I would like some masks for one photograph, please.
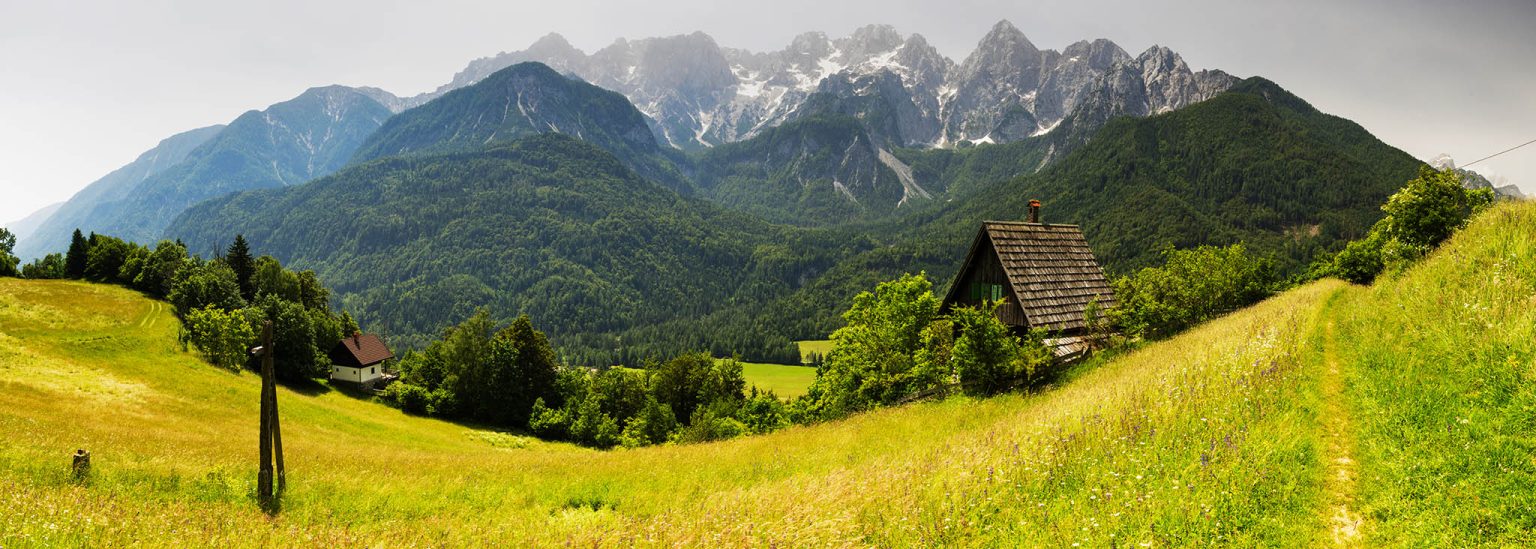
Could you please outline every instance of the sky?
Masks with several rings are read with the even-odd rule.
[[[472,59],[524,48],[546,33],[557,32],[589,54],[621,37],[637,38],[705,31],[723,46],[759,51],[780,50],[802,31],[822,31],[836,39],[870,23],[893,24],[902,34],[921,33],[945,55],[960,63],[997,20],[1008,19],[1041,48],[1060,49],[1080,39],[1109,38],[1134,55],[1155,44],[1171,47],[1194,69],[1217,68],[1241,77],[1263,75],[1324,111],[1353,120],[1386,142],[1424,160],[1445,152],[1463,164],[1536,138],[1536,0],[1433,2],[1208,1],[1163,3],[1141,1],[783,0],[746,4],[701,0],[518,1],[280,0],[232,3],[205,0],[75,1],[0,0],[0,224],[60,201],[177,132],[232,120],[240,114],[294,97],[309,87],[333,84],[379,87],[403,96],[429,91],[447,82]],[[1536,195],[1536,144],[1473,166],[1486,175],[1504,177]]]

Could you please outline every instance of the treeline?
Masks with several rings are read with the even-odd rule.
[[[1314,263],[1311,273],[1312,278],[1332,276],[1345,279],[1358,284],[1369,284],[1382,273],[1398,272],[1417,261],[1468,223],[1475,214],[1490,206],[1496,197],[1492,189],[1468,189],[1462,185],[1460,175],[1451,170],[1437,170],[1423,165],[1417,177],[1409,181],[1380,207],[1386,215],[1374,224],[1366,237],[1351,242],[1337,254]]]
[[[329,291],[312,271],[290,271],[270,256],[253,257],[244,236],[237,235],[225,254],[207,261],[189,253],[184,244],[163,239],[152,248],[94,232],[87,237],[76,229],[66,254],[51,254],[21,268],[24,277],[43,279],[74,279],[122,285],[170,302],[182,324],[180,343],[197,351],[212,363],[223,368],[255,367],[247,350],[256,343],[265,321],[273,323],[274,365],[278,377],[289,382],[328,376],[330,365],[327,351],[341,339],[359,328],[349,315],[331,312]]]
[[[1039,378],[1052,358],[1039,333],[1018,339],[997,319],[993,308],[962,308],[940,315],[940,303],[925,275],[909,275],[858,295],[844,317],[848,325],[832,334],[833,348],[818,367],[816,380],[807,394],[787,403],[772,393],[747,386],[737,359],[716,359],[706,352],[680,354],[665,360],[646,360],[641,368],[582,368],[561,364],[549,342],[525,314],[502,328],[482,309],[419,352],[408,352],[399,363],[401,379],[386,390],[384,398],[410,413],[471,421],[600,448],[711,441],[774,431],[796,423],[813,423],[916,398],[954,393],[985,395],[1019,387]]]
[[[1465,189],[1458,174],[1422,166],[1418,174],[1387,199],[1381,208],[1384,215],[1363,238],[1348,242],[1341,251],[1317,258],[1305,273],[1283,279],[1272,258],[1256,256],[1241,244],[1224,247],[1203,246],[1184,250],[1165,249],[1163,266],[1145,268],[1115,280],[1114,287],[1121,306],[1105,314],[1110,329],[1130,338],[1165,338],[1220,314],[1244,307],[1292,286],[1327,277],[1342,278],[1358,284],[1368,284],[1383,273],[1398,272],[1416,262],[1466,224],[1478,212],[1490,206],[1496,198],[1490,189]]]
[[[383,397],[409,413],[471,421],[498,427],[529,431],[544,438],[603,448],[616,446],[635,447],[668,442],[697,442],[771,431],[788,425],[784,404],[773,393],[747,389],[740,364],[733,360],[717,360],[707,353],[682,354],[663,362],[650,361],[642,369],[618,368],[597,369],[562,366],[544,333],[536,329],[525,314],[500,329],[483,308],[419,352],[410,351],[399,361],[400,380],[387,388]]]

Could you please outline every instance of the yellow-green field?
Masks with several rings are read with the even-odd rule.
[[[742,362],[743,375],[748,385],[764,390],[770,390],[783,399],[791,399],[804,394],[815,379],[815,369],[811,367],[761,363],[750,363]]]
[[[798,346],[801,355],[802,363],[810,363],[810,354],[814,353],[818,355],[824,356],[831,351],[832,343],[830,340],[806,340],[796,342]]]
[[[1413,271],[1366,290],[1331,281],[1307,285],[1157,344],[1079,366],[1059,385],[1033,394],[927,403],[864,414],[847,420],[712,444],[598,452],[419,418],[331,391],[308,395],[280,389],[289,484],[280,514],[267,516],[254,505],[257,378],[213,369],[175,346],[176,321],[165,306],[126,290],[82,283],[0,279],[0,547],[72,545],[402,546],[650,545],[731,546],[1109,546],[1386,544],[1411,546],[1524,545],[1536,544],[1536,439],[1536,205],[1500,207]],[[69,453],[91,449],[96,469],[84,484],[68,478]]]

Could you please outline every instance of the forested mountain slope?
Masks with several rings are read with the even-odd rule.
[[[687,182],[668,156],[674,154],[657,143],[641,113],[624,96],[560,74],[540,63],[522,63],[502,70],[471,86],[455,90],[419,107],[407,111],[386,122],[355,152],[354,163],[392,156],[470,151],[536,134],[559,133],[570,135],[608,151],[640,174],[679,190],[687,190]]]
[[[1346,240],[1360,237],[1382,215],[1379,205],[1413,175],[1421,162],[1380,141],[1353,122],[1323,113],[1267,80],[1253,78],[1208,101],[1147,118],[1116,118],[1070,155],[1040,172],[989,185],[981,183],[959,192],[952,203],[863,227],[868,234],[884,235],[888,245],[848,259],[789,298],[771,306],[771,315],[795,338],[827,333],[837,325],[837,318],[819,304],[906,272],[924,270],[943,288],[956,270],[981,220],[1024,220],[1031,198],[1044,201],[1044,222],[1080,224],[1099,261],[1114,275],[1156,263],[1165,247],[1245,242],[1251,251],[1274,257],[1282,272],[1300,271],[1318,252],[1338,249]],[[927,164],[915,158],[912,165],[922,168]],[[986,154],[983,147],[968,154]]]
[[[712,316],[782,296],[856,249],[868,249],[870,241],[777,226],[682,195],[640,177],[602,149],[562,134],[538,134],[476,152],[394,157],[357,165],[305,186],[239,194],[199,204],[178,218],[166,235],[185,240],[195,251],[224,245],[241,232],[257,253],[269,253],[296,267],[315,269],[361,323],[382,329],[399,346],[419,345],[484,305],[501,318],[528,312],[571,357],[600,364],[659,349],[710,348],[785,359],[799,355],[781,334],[752,329],[747,315],[735,314],[731,324]],[[641,338],[629,337],[627,331],[668,321],[685,321],[685,329]]]

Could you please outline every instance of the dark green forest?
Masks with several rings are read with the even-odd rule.
[[[217,249],[237,227],[257,250],[319,273],[361,323],[382,331],[398,346],[416,347],[483,305],[500,316],[531,315],[550,333],[567,358],[586,364],[634,363],[638,357],[667,355],[676,347],[797,362],[799,358],[787,334],[758,325],[752,307],[784,296],[851,254],[874,247],[873,240],[775,225],[673,192],[636,175],[597,147],[561,134],[542,134],[476,152],[382,159],[297,188],[238,194],[199,205],[182,217],[175,230],[194,250]]]

